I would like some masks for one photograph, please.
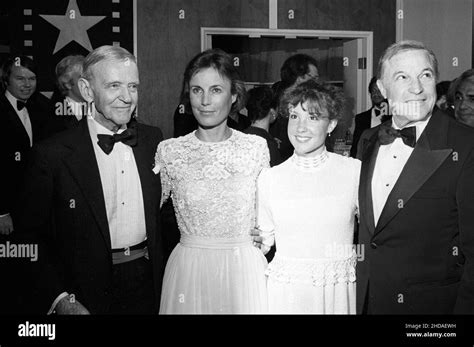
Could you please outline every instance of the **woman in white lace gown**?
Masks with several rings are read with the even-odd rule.
[[[267,249],[276,241],[277,251],[267,270],[269,311],[275,313],[351,314],[355,313],[355,275],[356,255],[353,251],[353,232],[357,204],[360,164],[358,160],[327,152],[324,144],[327,135],[335,128],[342,106],[342,98],[335,88],[318,84],[311,80],[290,89],[284,94],[281,103],[282,111],[289,115],[288,134],[295,149],[293,156],[280,165],[263,171],[258,180],[258,226],[264,239],[263,248]]]
[[[197,55],[187,66],[184,77],[184,95],[188,96],[190,105],[199,125],[197,130],[185,136],[160,142],[157,150],[155,171],[160,170],[163,189],[162,203],[171,195],[181,235],[180,242],[173,251],[166,266],[161,297],[160,314],[192,313],[205,314],[216,313],[222,314],[235,313],[267,313],[267,303],[265,279],[266,260],[261,251],[252,245],[250,233],[255,224],[255,206],[256,180],[263,167],[269,167],[269,154],[265,140],[255,135],[247,135],[229,128],[226,123],[231,108],[241,109],[245,91],[230,56],[219,50],[210,50]]]

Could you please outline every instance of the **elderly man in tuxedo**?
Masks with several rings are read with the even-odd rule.
[[[133,116],[137,105],[139,77],[135,57],[123,48],[112,46],[102,46],[91,52],[84,61],[84,72],[78,83],[82,97],[91,104],[91,114],[82,118],[78,126],[61,133],[37,146],[27,172],[27,178],[19,201],[21,228],[37,236],[40,244],[38,270],[44,312],[55,312],[59,314],[138,314],[158,312],[162,275],[162,245],[159,224],[160,178],[151,171],[156,148],[163,135],[158,128],[137,123]]]
[[[438,75],[438,67],[435,55],[421,43],[414,41],[401,41],[389,47],[381,57],[378,68],[378,86],[384,97],[388,99],[393,119],[364,132],[359,143],[358,156],[362,161],[359,195],[360,211],[359,243],[365,247],[365,260],[357,264],[357,304],[359,313],[380,314],[433,314],[474,313],[474,131],[458,123],[438,109],[433,111],[436,99],[435,87]]]

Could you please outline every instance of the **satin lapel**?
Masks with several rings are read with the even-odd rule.
[[[374,169],[379,147],[377,132],[376,130],[369,139],[365,139],[364,149],[363,153],[359,189],[359,199],[361,215],[361,222],[365,223],[370,233],[373,233],[375,228],[372,194],[371,185]]]
[[[65,164],[69,169],[71,174],[81,189],[103,236],[109,251],[111,248],[111,242],[104,197],[99,169],[88,129],[87,117],[84,117],[76,129],[70,143],[73,150],[72,155],[64,159]]]
[[[152,169],[153,160],[154,156],[154,152],[147,150],[151,147],[147,135],[144,131],[138,131],[138,141],[137,146],[133,147],[133,151],[140,179],[144,206],[145,217],[147,236],[151,244],[153,244],[154,236],[153,229],[157,229],[156,220],[151,219],[156,217],[157,211],[157,207],[155,201],[157,201],[155,194],[159,194],[161,192],[156,192],[153,186],[155,178]],[[139,124],[138,126],[138,130],[140,130]]]
[[[434,113],[423,133],[420,137],[413,151],[401,173],[393,189],[389,195],[376,227],[375,233],[380,232],[397,214],[410,199],[414,194],[442,164],[452,151],[452,148],[446,148],[446,140],[448,123],[442,114]]]

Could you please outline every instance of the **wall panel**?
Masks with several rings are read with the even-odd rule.
[[[163,130],[165,137],[170,137],[173,129],[172,116],[178,103],[184,69],[187,62],[200,51],[200,27],[228,27],[269,28],[269,0],[138,0],[138,56],[141,81],[139,107],[139,115],[142,122],[158,126]],[[278,0],[278,28],[336,30],[374,31],[374,59],[377,60],[383,49],[395,40],[395,0]],[[288,20],[288,9],[295,9],[295,20]],[[179,9],[185,10],[185,19],[178,19]],[[287,49],[292,48],[291,41]]]

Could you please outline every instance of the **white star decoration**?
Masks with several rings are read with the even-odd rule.
[[[44,19],[59,29],[60,31],[53,54],[54,54],[65,46],[71,41],[75,41],[89,51],[93,50],[90,40],[87,33],[87,30],[105,18],[105,16],[81,16],[76,0],[69,0],[67,10],[65,16],[55,15],[39,15]]]

